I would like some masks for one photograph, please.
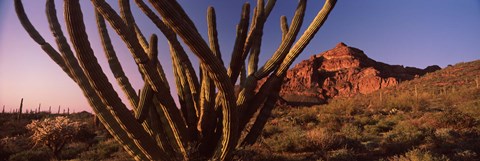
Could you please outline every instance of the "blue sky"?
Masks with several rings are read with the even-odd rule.
[[[422,68],[435,64],[444,67],[450,64],[480,59],[480,0],[404,0],[400,1],[386,0],[339,0],[327,21],[310,44],[294,64],[311,56],[334,47],[339,42],[344,42],[348,45],[364,50],[367,55],[373,59],[391,64],[397,64]],[[7,110],[18,107],[19,101],[23,96],[27,108],[36,108],[40,102],[43,108],[63,106],[77,111],[84,110],[91,111],[85,99],[76,84],[65,75],[59,68],[24,31],[16,17],[12,1],[0,1],[0,106],[5,105]],[[220,45],[224,61],[229,62],[235,36],[235,26],[239,21],[241,6],[245,1],[197,0],[193,1],[181,0],[180,2],[191,17],[202,34],[206,38],[206,9],[210,4],[216,8]],[[268,20],[265,27],[262,50],[260,59],[261,63],[268,59],[277,47],[280,41],[279,17],[285,14],[291,20],[297,1],[289,0],[279,0]],[[86,20],[87,30],[93,48],[102,65],[103,69],[109,76],[111,83],[116,84],[110,72],[101,48],[90,2],[81,0],[82,7]],[[44,1],[37,0],[33,1],[24,0],[25,7],[30,18],[42,35],[54,46],[54,42],[48,28],[44,11]],[[110,31],[117,53],[127,74],[131,78],[133,86],[137,89],[141,87],[143,83],[131,57],[124,45],[112,31]],[[155,34],[162,35],[154,25],[132,4],[135,18],[145,35]],[[164,38],[160,36],[159,48],[161,61],[166,71],[171,83],[173,83],[170,60],[167,44]],[[324,1],[315,1],[309,0],[307,6],[307,11],[303,27],[307,26],[322,6]],[[56,0],[57,13],[60,20],[63,20],[62,1]],[[106,1],[116,8],[116,1]],[[191,59],[196,60],[195,56],[191,55]],[[253,5],[257,2],[249,1]]]

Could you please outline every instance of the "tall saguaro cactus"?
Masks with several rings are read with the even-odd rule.
[[[337,0],[326,0],[323,7],[297,41],[295,41],[300,31],[306,7],[307,0],[300,0],[290,25],[285,16],[281,16],[282,42],[265,65],[258,66],[258,59],[262,42],[264,25],[275,5],[277,0],[258,0],[252,14],[249,3],[244,4],[237,29],[237,33],[229,65],[225,64],[221,58],[216,22],[216,15],[213,7],[209,7],[207,12],[208,40],[203,39],[192,21],[176,0],[149,0],[150,6],[141,0],[133,0],[136,4],[164,35],[169,44],[180,108],[176,105],[170,91],[170,85],[158,58],[157,43],[157,36],[153,34],[148,42],[136,24],[132,14],[130,0],[119,0],[120,13],[116,12],[108,3],[102,0],[91,0],[94,7],[100,37],[110,68],[123,92],[127,95],[129,102],[134,108],[134,115],[127,109],[102,70],[92,49],[86,32],[81,8],[78,0],[65,0],[64,8],[65,22],[70,40],[69,44],[57,18],[54,0],[46,0],[46,12],[50,28],[55,40],[57,49],[45,41],[28,19],[22,4],[21,0],[15,0],[15,6],[18,17],[26,31],[81,89],[99,120],[135,160],[228,160],[235,148],[253,144],[260,134],[277,100],[282,81],[288,68],[309,43],[322,25],[335,5]],[[106,24],[107,21],[127,47],[136,63],[145,83],[138,95],[126,77],[110,40]],[[200,61],[199,78],[183,46],[187,46]],[[240,76],[239,94],[235,95],[234,88]],[[262,79],[266,81],[257,90],[258,82]]]

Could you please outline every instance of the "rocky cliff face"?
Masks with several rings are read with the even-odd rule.
[[[320,104],[325,103],[328,99],[340,96],[351,96],[359,93],[363,94],[367,94],[382,88],[396,85],[402,81],[414,79],[416,77],[441,69],[439,66],[430,66],[424,69],[420,69],[411,67],[405,67],[398,65],[390,65],[370,59],[363,51],[356,48],[350,47],[343,43],[338,43],[336,47],[320,54],[311,56],[308,60],[304,60],[288,71],[281,90],[280,95],[288,104],[298,104],[303,105]]]

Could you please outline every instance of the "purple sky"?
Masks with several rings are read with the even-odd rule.
[[[295,63],[308,58],[311,54],[316,54],[334,47],[339,42],[344,42],[348,45],[362,49],[370,57],[376,60],[391,64],[398,64],[423,68],[429,65],[436,64],[444,67],[450,64],[475,60],[480,58],[480,1],[476,0],[411,0],[395,1],[373,0],[340,0],[327,21],[310,44]],[[5,105],[7,112],[12,108],[18,108],[20,99],[24,98],[24,108],[29,109],[37,108],[40,102],[43,110],[47,110],[50,105],[55,112],[58,107],[70,107],[71,111],[91,110],[79,87],[56,65],[26,33],[16,17],[12,0],[0,1],[0,106]],[[206,34],[205,14],[207,6],[212,5],[216,8],[220,44],[224,61],[229,62],[235,35],[235,26],[239,20],[241,6],[244,1],[197,0],[193,1],[182,0],[180,2],[191,17],[205,38]],[[280,42],[279,17],[285,15],[291,20],[297,1],[288,0],[279,0],[268,20],[265,27],[260,63],[269,58]],[[108,75],[113,85],[118,89],[104,57],[99,41],[90,1],[82,0],[82,7],[86,20],[87,30],[93,48],[104,70]],[[30,19],[45,39],[55,47],[54,42],[46,22],[44,1],[38,0],[26,0],[24,5]],[[122,64],[135,89],[141,88],[143,83],[135,65],[125,46],[111,30],[110,32],[115,48]],[[159,46],[160,60],[166,71],[170,84],[174,82],[172,75],[170,58],[166,41],[160,36]],[[153,34],[162,35],[147,18],[133,5],[133,10],[135,18],[145,35]],[[324,2],[309,0],[308,4],[304,27],[311,21]],[[63,1],[56,1],[57,12],[59,19],[63,21]],[[115,7],[117,1],[108,1]],[[195,56],[191,55],[191,59],[196,60]],[[255,4],[254,0],[249,3]]]

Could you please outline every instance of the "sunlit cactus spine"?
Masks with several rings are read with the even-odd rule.
[[[151,35],[149,43],[138,27],[131,12],[130,0],[119,0],[120,14],[106,2],[101,0],[92,0],[97,21],[97,25],[101,40],[110,68],[122,90],[127,96],[134,113],[132,114],[121,100],[102,70],[90,45],[85,28],[82,11],[78,0],[65,0],[64,11],[66,28],[70,39],[70,44],[60,26],[56,13],[54,0],[47,0],[46,11],[50,29],[55,38],[56,49],[43,39],[29,20],[24,10],[21,0],[14,0],[17,14],[25,30],[81,89],[99,120],[105,127],[135,160],[231,160],[232,152],[238,147],[247,146],[255,143],[277,101],[282,81],[288,68],[309,43],[322,25],[335,5],[337,0],[327,0],[312,22],[295,42],[302,26],[307,0],[300,0],[290,25],[285,16],[281,16],[282,41],[278,48],[264,65],[258,66],[258,59],[262,42],[264,25],[275,5],[276,0],[258,0],[252,16],[249,2],[243,5],[230,63],[226,65],[221,58],[216,26],[216,17],[214,7],[209,7],[207,12],[208,40],[204,40],[190,18],[175,0],[159,1],[149,0],[149,5],[141,0],[135,0],[136,4],[152,21],[168,40],[180,107],[177,106],[170,92],[170,84],[167,80],[158,56],[156,35]],[[145,83],[141,91],[137,94],[125,75],[111,43],[105,22],[109,23],[118,36],[123,40],[136,63]],[[200,64],[198,77],[183,46],[188,47],[198,59]],[[239,94],[234,94],[234,86],[240,78]],[[256,93],[257,84],[262,78],[267,80]],[[155,13],[150,7],[154,7]]]

